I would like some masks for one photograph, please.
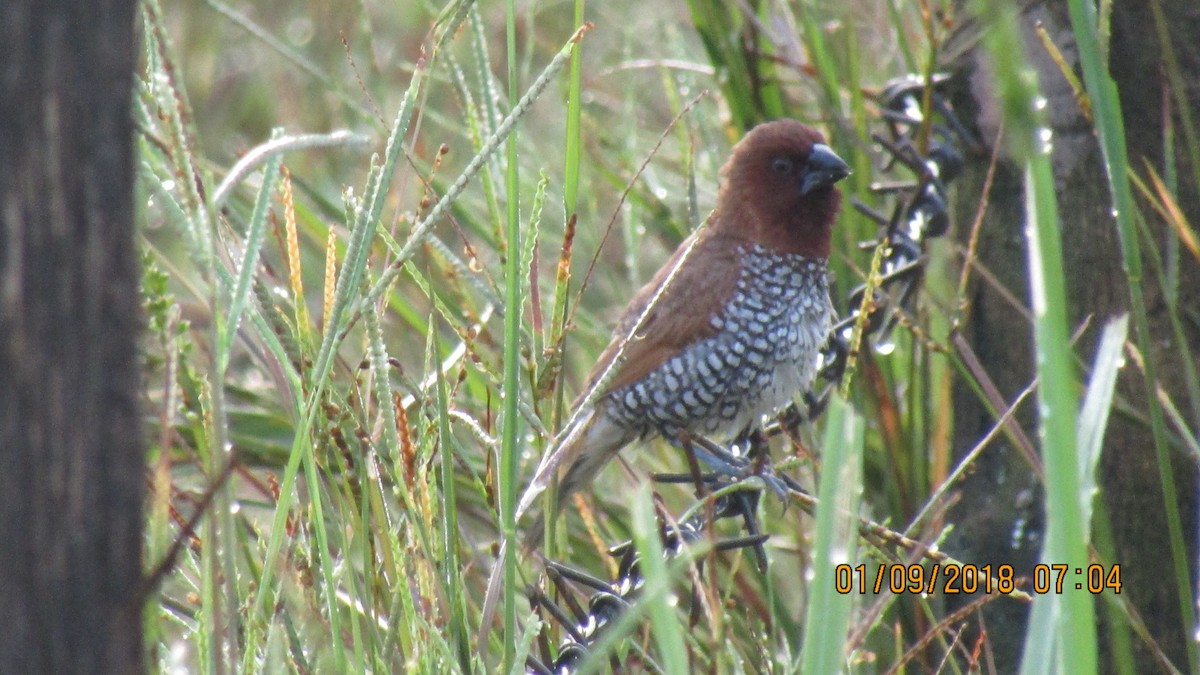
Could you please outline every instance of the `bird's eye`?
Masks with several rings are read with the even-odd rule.
[[[782,175],[786,175],[792,173],[794,169],[794,163],[790,158],[784,157],[778,157],[772,160],[772,168],[775,173]]]

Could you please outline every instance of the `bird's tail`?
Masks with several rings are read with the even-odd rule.
[[[534,502],[550,485],[554,478],[558,476],[558,488],[554,510],[560,514],[571,496],[592,482],[606,464],[614,458],[620,449],[637,436],[608,416],[602,403],[577,416],[578,422],[543,460],[521,499],[516,512],[519,520]],[[526,532],[523,549],[528,551],[540,544],[544,529],[545,513],[539,513]]]
[[[553,508],[560,513],[570,496],[590,483],[623,446],[635,439],[636,435],[618,424],[607,415],[602,402],[574,416],[574,422],[567,432],[544,457],[518,505],[516,516],[518,522],[550,484],[555,476],[560,476],[557,498]],[[495,567],[489,579],[481,612],[481,623],[478,639],[482,649],[485,645],[498,604],[505,556],[511,554],[505,541],[501,546]],[[545,513],[538,513],[526,531],[521,548],[524,558],[540,545],[544,534]]]

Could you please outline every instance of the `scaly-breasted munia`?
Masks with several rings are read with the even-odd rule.
[[[827,284],[826,262],[831,250],[831,229],[840,205],[840,192],[834,185],[850,173],[849,166],[826,145],[820,133],[796,120],[778,120],[755,127],[735,147],[721,171],[723,178],[715,208],[704,227],[681,244],[672,257],[632,299],[617,324],[613,338],[589,376],[585,392],[602,380],[611,366],[616,369],[589,410],[578,411],[576,430],[543,463],[520,504],[523,513],[553,475],[559,475],[558,510],[570,495],[591,482],[620,449],[636,439],[657,435],[676,442],[683,431],[723,442],[761,426],[765,418],[780,411],[809,388],[834,315]]]

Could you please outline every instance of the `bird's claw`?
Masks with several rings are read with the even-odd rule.
[[[741,483],[757,478],[777,496],[786,503],[793,481],[776,473],[771,463],[764,437],[756,432],[740,436],[728,449],[702,436],[690,436],[679,439],[701,461],[715,472],[704,481],[714,488]]]
[[[788,501],[789,489],[783,478],[775,474],[774,469],[767,466],[765,471],[761,471],[756,474],[775,495],[786,504]]]

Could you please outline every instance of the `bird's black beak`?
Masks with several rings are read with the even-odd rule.
[[[829,146],[822,144],[813,144],[808,160],[805,166],[805,173],[801,187],[801,194],[807,194],[816,189],[831,186],[851,174],[850,168]]]

